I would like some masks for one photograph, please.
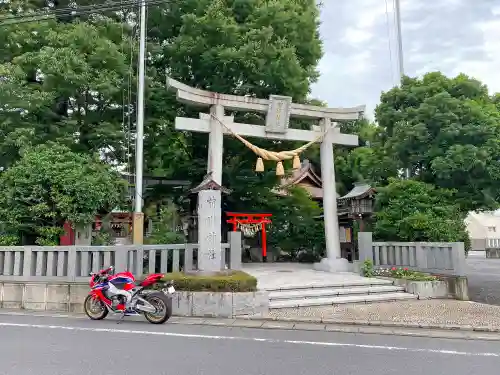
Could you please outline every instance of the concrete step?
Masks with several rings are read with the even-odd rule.
[[[301,289],[289,290],[273,291],[269,293],[269,298],[271,301],[278,300],[289,300],[302,299],[317,298],[332,297],[348,295],[359,295],[364,294],[369,295],[374,294],[400,292],[404,291],[404,287],[392,285],[374,285],[372,286],[360,286],[354,287],[332,288],[321,288]]]
[[[360,278],[358,279],[341,281],[337,282],[315,283],[309,283],[311,284],[304,283],[290,284],[274,288],[265,288],[266,291],[271,292],[280,291],[299,290],[322,289],[341,289],[346,288],[365,287],[383,285],[393,285],[393,281],[389,280],[373,278]]]
[[[394,292],[390,293],[365,294],[357,295],[348,295],[333,297],[304,298],[276,300],[270,300],[270,305],[268,306],[272,309],[305,307],[316,306],[329,306],[339,304],[362,303],[387,302],[391,302],[400,300],[417,299],[416,295],[403,292]]]

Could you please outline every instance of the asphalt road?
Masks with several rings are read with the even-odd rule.
[[[469,296],[472,301],[496,305],[500,305],[500,259],[486,259],[484,253],[485,252],[471,252],[466,260],[469,291]]]
[[[500,364],[500,342],[414,338],[410,337],[345,334],[326,332],[268,330],[169,324],[154,326],[144,322],[126,321],[119,325],[111,320],[97,322],[81,319],[1,315],[0,320],[0,375],[85,375],[89,374],[122,375],[176,374],[181,375],[265,375],[269,374],[306,375],[387,375],[396,374],[415,375],[419,374],[462,375],[497,375]]]

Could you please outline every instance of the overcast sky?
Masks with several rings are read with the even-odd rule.
[[[367,113],[370,117],[379,100],[381,91],[386,91],[398,81],[397,52],[393,13],[393,0],[387,0],[390,26],[388,31],[385,0],[323,0],[321,33],[324,44],[324,56],[320,64],[321,79],[313,86],[312,96],[325,101],[332,107],[345,107],[367,104]],[[475,77],[487,84],[492,92],[500,92],[500,0],[401,0],[401,4],[405,73],[411,76],[420,75],[426,72],[439,70],[448,75],[455,75],[462,72]]]

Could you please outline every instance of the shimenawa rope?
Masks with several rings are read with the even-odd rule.
[[[276,161],[277,165],[276,174],[280,176],[284,175],[284,169],[282,163],[283,160],[293,159],[293,169],[299,169],[301,166],[299,155],[313,144],[323,139],[326,133],[321,134],[313,140],[294,150],[276,152],[263,149],[253,144],[235,132],[225,124],[215,115],[211,113],[211,117],[225,128],[236,138],[240,141],[248,148],[251,150],[259,157],[256,164],[256,172],[264,172],[263,160]]]

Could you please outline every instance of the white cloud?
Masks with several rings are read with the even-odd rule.
[[[386,0],[356,0],[332,1],[325,1],[322,11],[323,23],[320,30],[324,38],[325,55],[320,65],[321,77],[318,83],[314,85],[312,95],[328,102],[330,106],[353,106],[366,103],[368,111],[372,110],[379,101],[380,93],[391,88],[398,81],[397,58],[397,46],[394,34],[393,0],[387,0],[388,10],[386,15]],[[405,72],[410,76],[421,75],[429,71],[439,70],[448,75],[455,75],[462,72],[475,77],[487,84],[493,92],[500,91],[500,77],[498,71],[500,64],[500,44],[497,39],[500,34],[500,0],[482,0],[478,1],[462,0],[401,0],[401,5]]]
[[[356,44],[361,43],[368,42],[372,37],[373,39],[374,34],[366,30],[350,27],[345,30],[343,41],[346,43]]]

